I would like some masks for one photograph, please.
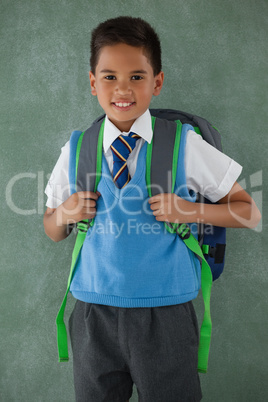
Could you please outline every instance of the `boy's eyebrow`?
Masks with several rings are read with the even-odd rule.
[[[147,74],[147,71],[145,70],[133,70],[135,71],[131,71],[130,74]],[[108,69],[104,69],[99,72],[101,73],[116,73],[116,71]]]
[[[143,70],[134,70],[136,71],[132,71],[131,74],[147,74],[147,71]]]
[[[99,72],[101,73],[115,73],[115,71],[107,69],[104,69]]]

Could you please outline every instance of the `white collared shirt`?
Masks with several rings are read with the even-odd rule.
[[[216,202],[227,194],[230,190],[242,171],[242,167],[236,162],[203,140],[201,136],[190,130],[187,134],[185,153],[185,169],[187,188],[203,195],[211,201]],[[56,208],[70,196],[68,171],[69,165],[69,155],[70,151],[69,140],[61,150],[61,154],[53,170],[50,178],[46,187],[45,192],[48,198],[46,206],[50,208]],[[141,138],[137,140],[136,145],[127,160],[128,170],[132,178],[136,169],[138,155],[141,148],[145,141],[151,142],[153,133],[152,129],[150,113],[148,109],[144,114],[137,119],[133,124],[130,131],[138,134]],[[122,132],[105,116],[103,144],[104,154],[108,164],[111,174],[113,169],[113,158],[110,146],[115,139],[120,135],[127,135],[130,133]]]
[[[109,169],[112,174],[113,168],[113,157],[112,152],[110,146],[113,142],[119,135],[123,135],[127,136],[131,132],[133,132],[142,138],[136,141],[136,145],[134,149],[130,154],[127,160],[127,164],[129,172],[131,177],[133,177],[136,169],[138,155],[141,148],[145,142],[151,143],[152,138],[153,134],[151,120],[151,115],[148,109],[145,113],[135,120],[129,132],[122,132],[109,120],[107,116],[105,118],[103,145],[104,154],[108,163]]]

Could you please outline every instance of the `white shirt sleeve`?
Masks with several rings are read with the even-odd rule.
[[[47,185],[45,189],[45,193],[48,197],[47,199],[46,206],[50,208],[56,208],[60,205],[70,196],[69,179],[69,173],[68,175],[69,167],[69,162],[70,146],[69,141],[61,148],[61,153],[52,172],[49,180]]]
[[[198,134],[191,130],[187,134],[185,157],[185,165],[186,181],[188,189],[190,189],[201,194],[207,198],[212,202],[216,202],[220,199],[227,195],[230,190],[242,171],[242,166],[209,144]]]

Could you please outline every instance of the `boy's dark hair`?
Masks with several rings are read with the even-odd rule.
[[[98,62],[101,49],[105,46],[112,46],[121,43],[136,47],[142,47],[153,69],[154,75],[159,74],[162,68],[161,61],[161,47],[159,37],[149,23],[140,18],[135,18],[127,16],[122,16],[107,20],[101,23],[92,31],[91,42],[91,51],[90,64],[92,73],[95,74],[96,67]]]

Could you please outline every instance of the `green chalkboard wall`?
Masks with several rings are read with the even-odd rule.
[[[210,120],[222,133],[224,151],[245,167],[240,178],[242,184],[254,198],[263,213],[263,219],[256,230],[228,230],[228,248],[225,273],[214,286],[212,298],[213,334],[208,374],[201,376],[204,402],[254,402],[268,400],[267,333],[268,329],[267,240],[265,233],[266,224],[267,189],[264,185],[264,174],[267,170],[267,70],[268,0],[137,0],[133,1],[115,0],[1,0],[0,11],[1,46],[1,93],[0,118],[1,130],[1,217],[0,221],[1,245],[0,401],[41,402],[75,401],[72,383],[72,363],[62,364],[57,363],[56,335],[54,321],[65,290],[74,236],[58,244],[54,244],[44,235],[42,218],[45,208],[44,187],[60,151],[73,129],[85,129],[101,111],[96,98],[91,96],[88,77],[90,31],[97,23],[114,16],[129,15],[144,17],[157,29],[162,41],[165,84],[161,95],[153,100],[152,107],[172,107],[198,114]],[[201,298],[195,302],[200,320],[202,315]],[[70,296],[67,314],[72,310],[73,302]],[[135,389],[131,402],[139,400]]]

